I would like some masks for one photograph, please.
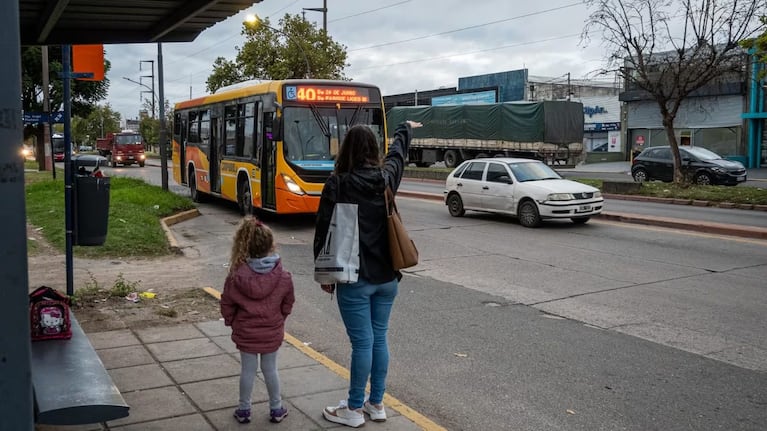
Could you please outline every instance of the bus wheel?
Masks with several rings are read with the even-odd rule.
[[[249,215],[253,214],[254,210],[252,200],[252,196],[250,186],[246,180],[241,180],[239,184],[238,191],[238,202],[241,215]]]
[[[202,201],[200,194],[196,186],[196,176],[194,171],[190,171],[188,182],[190,191],[190,194],[193,201],[198,203]]]

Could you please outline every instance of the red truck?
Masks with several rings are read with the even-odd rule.
[[[108,133],[105,138],[97,138],[96,147],[100,155],[106,157],[109,161],[112,167],[116,167],[118,164],[129,165],[136,163],[141,167],[145,166],[146,157],[144,152],[145,148],[144,141],[140,133],[133,131],[123,131],[115,133]]]

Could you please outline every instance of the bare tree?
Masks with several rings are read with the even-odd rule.
[[[674,183],[684,182],[681,170],[681,159],[674,129],[674,122],[681,104],[696,91],[731,78],[735,74],[742,74],[747,65],[746,57],[738,42],[761,32],[764,28],[759,16],[764,14],[767,1],[761,0],[585,0],[591,11],[583,33],[584,42],[600,38],[607,51],[607,63],[603,73],[619,71],[627,86],[644,91],[658,104],[663,124],[674,159]]]

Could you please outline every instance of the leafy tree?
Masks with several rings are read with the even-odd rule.
[[[43,112],[42,48],[38,46],[30,46],[21,48],[22,84],[22,109],[26,112]],[[109,81],[106,77],[103,81],[91,81],[71,80],[71,111],[73,117],[78,116],[84,118],[88,116],[97,102],[106,98],[109,86]],[[61,46],[49,46],[48,51],[48,60],[49,101],[50,111],[55,112],[63,109],[63,82],[60,76],[62,70],[61,57]],[[25,126],[23,138],[27,139],[32,136],[36,136],[36,142],[42,143],[44,131],[43,124]],[[37,145],[37,158],[40,169],[44,169],[44,150],[42,145]],[[110,69],[111,65],[109,61],[105,60],[105,74]]]
[[[738,42],[764,30],[764,25],[759,25],[756,17],[764,13],[765,3],[761,1],[703,0],[696,2],[689,0],[586,0],[587,4],[593,11],[587,20],[583,39],[589,41],[591,34],[599,34],[608,54],[607,66],[601,73],[621,72],[627,86],[642,90],[659,105],[663,125],[674,157],[674,183],[685,182],[681,172],[681,160],[674,129],[674,122],[682,102],[695,92],[707,86],[734,79],[741,81],[747,63]]]
[[[767,16],[761,16],[760,19],[762,25],[765,29],[761,34],[756,37],[743,40],[741,43],[742,47],[749,50],[753,48],[758,58],[761,63],[767,63]],[[767,75],[767,70],[763,69],[760,72],[762,79]]]
[[[211,93],[224,86],[250,79],[284,79],[309,77],[319,79],[346,79],[343,72],[347,59],[346,47],[334,41],[325,33],[298,15],[286,14],[279,22],[279,28],[271,27],[268,18],[255,23],[244,23],[241,33],[245,38],[244,46],[236,48],[238,52],[234,61],[219,57],[214,61],[213,72],[206,81],[207,90]]]
[[[95,106],[89,115],[83,120],[86,124],[85,131],[95,142],[95,138],[105,137],[107,133],[120,131],[121,116],[119,112],[114,111],[108,103],[107,104]]]

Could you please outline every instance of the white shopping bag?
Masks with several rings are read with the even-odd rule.
[[[353,283],[358,281],[360,261],[359,254],[359,238],[358,209],[357,204],[345,203],[335,203],[324,245],[315,261],[314,277],[315,281],[322,284]]]

